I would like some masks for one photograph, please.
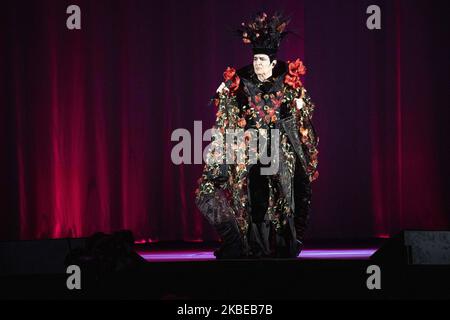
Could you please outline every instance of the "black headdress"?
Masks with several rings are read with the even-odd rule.
[[[288,33],[285,31],[286,27],[290,20],[281,16],[281,14],[275,14],[269,18],[266,13],[258,13],[253,20],[247,23],[242,22],[241,27],[238,31],[239,36],[241,36],[244,43],[252,45],[254,54],[266,54],[273,58],[275,57],[277,51],[281,41]]]

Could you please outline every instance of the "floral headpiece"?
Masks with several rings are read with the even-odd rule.
[[[281,14],[275,13],[270,19],[267,14],[263,12],[256,15],[253,21],[241,24],[241,28],[237,30],[240,37],[241,36],[244,43],[252,45],[254,54],[266,54],[272,57],[274,57],[277,51],[281,41],[289,32],[284,31],[290,20],[291,19],[283,18]]]

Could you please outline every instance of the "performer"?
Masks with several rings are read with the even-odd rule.
[[[215,127],[217,133],[213,138],[196,194],[196,204],[202,213],[215,228],[222,240],[222,246],[214,252],[218,259],[235,258],[253,258],[268,257],[291,258],[297,257],[303,246],[303,240],[310,213],[311,201],[311,184],[318,176],[317,165],[318,139],[311,121],[314,109],[314,105],[300,79],[307,69],[299,59],[286,63],[275,58],[281,41],[288,32],[285,30],[289,20],[277,14],[269,18],[265,12],[257,15],[253,21],[243,24],[238,31],[244,43],[253,45],[253,64],[237,70],[229,67],[224,71],[224,82],[219,86],[214,101],[217,108]],[[257,159],[256,163],[247,157],[240,163],[226,161],[226,153],[231,149],[227,143],[225,152],[218,152],[228,131],[245,130],[245,140],[237,147],[246,150],[246,155],[250,155],[251,146],[250,139],[259,138],[256,151]],[[275,155],[270,163],[262,161],[264,152]],[[262,172],[274,166],[276,171],[269,174]]]

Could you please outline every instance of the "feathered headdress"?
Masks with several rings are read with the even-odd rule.
[[[274,57],[277,51],[281,41],[289,32],[285,31],[290,19],[286,18],[283,18],[281,14],[275,13],[270,19],[267,14],[263,12],[264,13],[258,13],[253,20],[247,23],[242,22],[241,28],[237,30],[240,37],[241,36],[244,43],[252,45],[254,54],[266,54],[272,57]]]

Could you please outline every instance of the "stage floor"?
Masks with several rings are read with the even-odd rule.
[[[203,261],[216,260],[212,249],[180,249],[182,250],[166,249],[163,250],[159,249],[155,250],[149,249],[138,249],[137,251],[143,258],[149,262],[168,262],[191,261]],[[304,260],[336,260],[334,259],[343,260],[368,260],[373,253],[378,249],[376,248],[317,248],[313,249],[305,249],[302,251],[297,259]]]
[[[328,241],[321,243],[309,244],[296,259],[252,259],[216,260],[213,254],[214,248],[218,247],[217,243],[151,243],[135,245],[135,251],[142,257],[132,269],[120,271],[97,272],[95,268],[82,270],[82,290],[67,290],[66,283],[68,275],[63,271],[43,274],[27,273],[0,276],[0,299],[121,299],[158,300],[300,300],[386,299],[425,298],[449,299],[450,270],[448,266],[389,265],[370,260],[371,255],[380,247],[381,242],[368,242],[338,243],[338,241]],[[367,287],[367,282],[370,275],[367,270],[373,264],[379,265],[382,275],[381,290],[372,290]]]

